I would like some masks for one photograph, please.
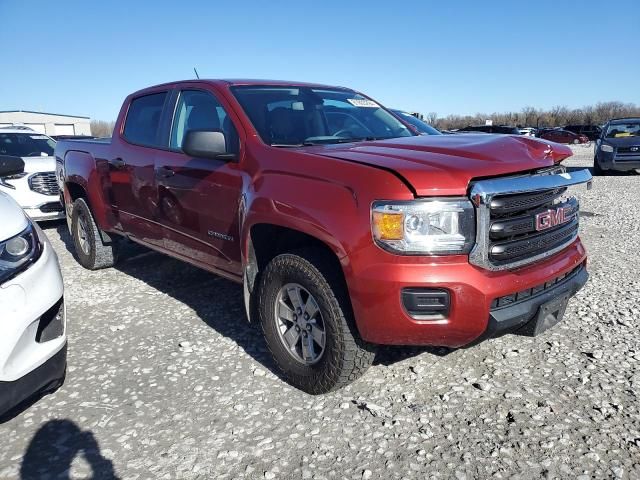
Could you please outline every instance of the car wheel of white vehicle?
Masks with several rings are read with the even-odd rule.
[[[578,145],[580,143],[579,139],[574,139],[573,142],[574,145]]]
[[[268,264],[261,278],[258,303],[262,327],[267,343],[276,363],[286,378],[293,386],[311,394],[323,394],[339,388],[355,380],[363,374],[371,364],[375,356],[376,347],[363,341],[357,331],[343,281],[329,259],[314,249],[284,254],[276,257]]]
[[[82,197],[74,201],[72,214],[71,231],[78,260],[81,265],[86,268],[92,270],[100,269],[110,267],[114,265],[116,258],[116,244],[111,244],[105,245],[102,240],[99,229],[96,224],[92,214],[86,202]]]

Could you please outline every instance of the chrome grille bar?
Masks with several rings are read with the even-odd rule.
[[[586,183],[589,189],[591,185],[592,177],[588,169],[550,174],[545,172],[539,174],[497,178],[474,182],[471,187],[470,197],[476,208],[476,244],[470,254],[470,262],[485,269],[495,271],[515,268],[526,265],[550,256],[564,249],[576,239],[578,234],[577,224],[573,230],[564,225],[558,228],[571,231],[560,244],[552,241],[554,237],[558,237],[558,229],[554,228],[543,232],[531,232],[526,228],[521,232],[514,232],[514,241],[524,245],[535,238],[539,249],[531,248],[533,255],[510,262],[498,262],[491,256],[491,248],[495,243],[491,237],[491,226],[495,219],[492,215],[510,214],[517,215],[513,219],[503,218],[503,223],[513,220],[522,221],[528,214],[533,219],[532,213],[542,206],[541,202],[546,199],[552,201],[569,187]],[[542,240],[547,234],[550,242]],[[539,251],[544,249],[549,244],[549,250]],[[514,208],[504,208],[512,204]]]

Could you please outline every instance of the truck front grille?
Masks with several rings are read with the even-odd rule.
[[[31,190],[42,195],[53,196],[57,196],[59,193],[59,188],[57,182],[55,172],[45,172],[41,173],[36,173],[29,178],[29,186]]]
[[[499,270],[521,266],[551,255],[565,248],[577,238],[579,222],[579,204],[577,198],[567,196],[567,189],[571,186],[591,181],[591,176],[588,170],[566,173],[562,170],[546,171],[526,176],[509,177],[478,181],[472,185],[471,198],[476,208],[477,222],[477,235],[476,244],[470,255],[470,262],[490,270]]]

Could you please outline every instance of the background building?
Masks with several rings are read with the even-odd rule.
[[[89,117],[55,114],[49,113],[17,110],[19,111],[0,111],[0,127],[15,125],[25,125],[40,133],[50,135],[91,135],[90,121]]]

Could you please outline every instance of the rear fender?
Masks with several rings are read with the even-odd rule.
[[[67,184],[76,184],[83,189],[97,224],[101,230],[109,231],[113,229],[117,221],[111,206],[110,195],[110,182],[108,162],[102,160],[96,161],[90,153],[76,151],[69,151],[65,157],[65,186],[64,193],[65,207],[69,213],[69,207],[73,200]]]

